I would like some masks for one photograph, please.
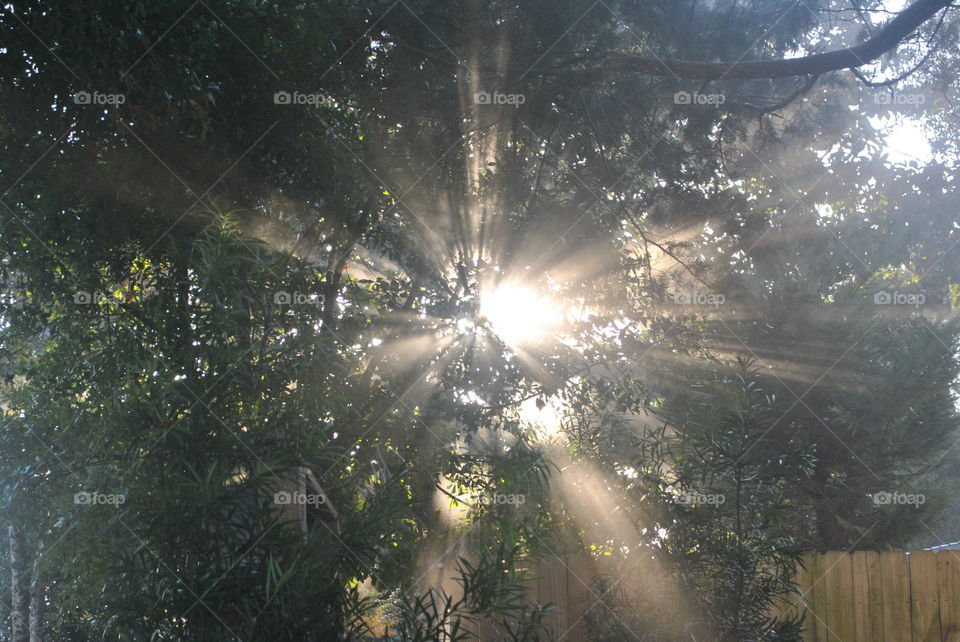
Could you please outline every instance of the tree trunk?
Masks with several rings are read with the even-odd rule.
[[[825,458],[825,448],[818,443],[818,455],[813,477],[814,491],[814,502],[816,537],[819,551],[834,550],[835,540],[834,516],[833,509],[828,503],[828,489],[829,465]]]
[[[43,622],[42,618],[43,608],[43,585],[39,576],[40,572],[39,566],[42,558],[43,546],[42,542],[38,545],[37,555],[32,565],[31,574],[29,608],[29,642],[43,642]]]
[[[11,642],[28,642],[28,617],[27,613],[28,607],[25,600],[25,596],[20,586],[22,562],[22,549],[19,531],[11,524],[8,528],[9,546],[9,555],[11,571]]]

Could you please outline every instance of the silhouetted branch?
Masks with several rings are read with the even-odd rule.
[[[725,63],[712,63],[677,61],[640,57],[618,52],[608,52],[575,58],[562,63],[562,68],[590,62],[592,67],[571,72],[561,72],[557,75],[575,75],[581,82],[603,78],[615,73],[638,73],[657,76],[674,76],[681,78],[711,80],[761,78],[776,78],[807,75],[811,76],[844,69],[854,69],[875,60],[895,48],[925,22],[950,5],[952,0],[918,0],[901,12],[874,35],[859,45],[841,50],[790,59]]]

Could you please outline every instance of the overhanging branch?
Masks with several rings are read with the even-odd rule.
[[[877,59],[895,48],[921,25],[951,4],[952,0],[917,0],[887,23],[881,30],[859,45],[842,50],[790,59],[725,63],[710,63],[675,61],[639,57],[617,52],[609,52],[572,59],[563,64],[567,67],[588,62],[592,67],[569,72],[581,79],[589,79],[592,75],[600,78],[619,72],[708,80],[764,78],[776,78],[807,75],[814,76],[832,71],[857,68]]]

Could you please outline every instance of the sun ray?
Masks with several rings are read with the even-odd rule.
[[[564,320],[563,308],[549,297],[528,286],[517,283],[506,283],[481,291],[480,298],[480,314],[489,324],[493,332],[512,348],[541,342],[555,336]]]

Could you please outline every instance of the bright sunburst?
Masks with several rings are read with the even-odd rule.
[[[561,308],[555,301],[527,286],[516,284],[503,284],[481,293],[480,302],[480,313],[489,323],[491,328],[504,342],[513,346],[533,343],[547,338],[554,334],[563,321],[563,313]]]

